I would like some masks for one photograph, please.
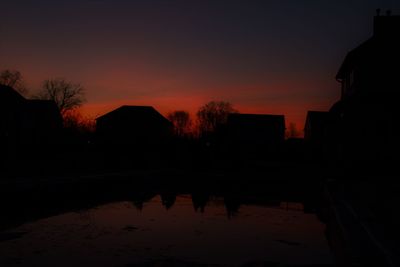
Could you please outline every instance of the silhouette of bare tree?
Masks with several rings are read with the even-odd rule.
[[[25,95],[29,92],[28,91],[23,82],[23,77],[21,73],[19,71],[6,69],[6,70],[1,71],[0,76],[0,84],[3,85],[11,87],[18,91],[20,94]]]
[[[215,132],[217,129],[219,127],[227,122],[228,115],[231,113],[237,113],[238,111],[234,109],[231,103],[222,101],[212,101],[199,108],[197,115],[198,125],[198,129],[200,136]]]
[[[301,131],[299,130],[298,129],[295,123],[290,123],[287,129],[286,130],[286,134],[285,132],[286,138],[297,138],[301,136]]]
[[[171,112],[167,116],[167,118],[171,121],[174,126],[174,132],[176,136],[180,137],[184,137],[190,134],[192,123],[192,119],[191,121],[190,115],[187,111],[179,110]]]
[[[94,132],[95,130],[95,120],[87,117],[84,117],[78,110],[74,109],[75,110],[71,110],[64,113],[63,120],[64,127],[71,130],[82,133],[87,133]]]
[[[69,111],[81,106],[86,100],[85,95],[85,89],[82,85],[73,83],[61,78],[55,79],[49,79],[44,81],[42,89],[36,97],[40,99],[49,100],[53,100],[57,105],[62,115]]]

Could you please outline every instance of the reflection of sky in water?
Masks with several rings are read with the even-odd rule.
[[[241,206],[239,211],[235,216],[228,218],[222,199],[214,199],[207,204],[204,213],[195,212],[190,196],[178,196],[174,205],[167,211],[161,202],[161,198],[158,196],[143,205],[143,209],[139,210],[131,202],[121,202],[109,204],[78,213],[68,213],[21,226],[9,232],[27,232],[21,238],[0,242],[0,266],[122,266],[151,260],[176,259],[189,262],[238,265],[252,261],[263,262],[268,261],[290,264],[322,264],[332,262],[328,246],[324,236],[324,225],[319,222],[315,215],[302,213],[301,206],[296,204],[267,207],[247,205]]]

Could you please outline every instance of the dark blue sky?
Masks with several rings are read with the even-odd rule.
[[[84,111],[90,114],[100,114],[122,104],[145,104],[152,105],[164,112],[176,109],[196,110],[198,106],[212,99],[230,100],[242,112],[275,113],[287,115],[287,121],[296,122],[301,129],[307,109],[328,109],[338,97],[340,85],[333,79],[346,53],[372,35],[372,23],[376,8],[392,9],[394,14],[400,14],[400,1],[352,0],[348,1],[308,0],[244,1],[224,0],[202,1],[144,0],[120,1],[116,0],[78,1],[13,1],[2,3],[2,20],[0,26],[0,69],[9,68],[20,70],[25,76],[27,85],[34,91],[45,78],[63,77],[83,84],[87,89],[88,103]]]

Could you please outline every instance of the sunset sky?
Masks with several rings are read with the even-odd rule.
[[[43,79],[61,77],[82,84],[87,90],[87,102],[82,110],[89,116],[101,115],[123,104],[138,105],[151,105],[164,114],[172,110],[183,109],[195,113],[198,107],[211,100],[223,100],[231,102],[241,113],[257,113],[285,114],[287,123],[294,122],[302,130],[307,110],[327,110],[338,99],[340,88],[334,77],[347,52],[372,35],[373,18],[376,8],[380,7],[384,13],[387,8],[391,8],[394,14],[400,14],[400,1],[357,0],[259,0],[180,0],[67,0],[30,1],[6,0],[1,3],[0,42],[0,69],[17,69],[24,75],[26,84],[32,93],[39,88]]]

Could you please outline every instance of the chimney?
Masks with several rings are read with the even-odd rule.
[[[380,11],[374,18],[374,37],[383,38],[400,38],[400,16],[396,15],[391,15],[391,12],[392,11],[388,10],[385,16],[380,15]]]

